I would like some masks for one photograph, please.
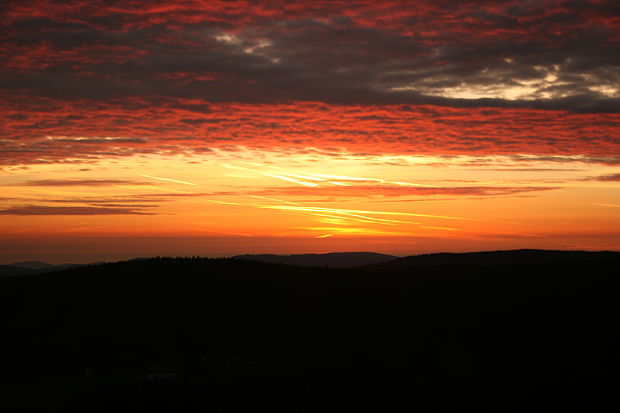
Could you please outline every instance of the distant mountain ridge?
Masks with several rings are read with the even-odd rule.
[[[6,277],[26,275],[35,274],[40,273],[36,270],[31,269],[10,265],[0,265],[0,278],[4,278]]]
[[[595,259],[612,259],[619,256],[620,252],[606,251],[580,251],[520,249],[518,250],[505,250],[474,252],[448,253],[432,253],[400,257],[391,255],[369,252],[347,252],[282,255],[272,254],[246,254],[230,257],[235,259],[304,267],[350,268],[358,267],[370,270],[423,269],[441,266],[474,266],[487,268],[513,265],[551,263],[560,261],[565,262],[580,262]],[[54,265],[39,261],[26,261],[5,265],[0,265],[0,278],[15,276],[37,274],[90,265],[102,264],[102,262],[83,264],[62,264]],[[147,260],[150,258],[143,258],[139,260]]]
[[[345,252],[341,253],[309,254],[282,255],[266,254],[248,254],[235,256],[234,259],[239,259],[297,266],[304,267],[319,267],[346,268],[391,262],[398,257],[390,255],[368,252]]]
[[[24,261],[26,262],[21,262],[10,264],[11,266],[16,267],[31,269],[35,270],[46,269],[51,268],[56,266],[54,265],[50,264],[40,261]]]
[[[408,256],[394,259],[389,262],[366,265],[367,269],[423,269],[442,266],[469,266],[492,267],[518,265],[526,264],[531,265],[559,262],[581,262],[596,259],[613,259],[620,256],[620,252],[606,251],[579,251],[524,249],[517,250],[506,250],[454,253],[434,253]]]
[[[6,265],[0,265],[0,278],[15,276],[30,275],[62,270],[66,269],[79,267],[85,265],[91,265],[89,264],[62,264],[56,265],[50,264],[40,261],[25,261]]]

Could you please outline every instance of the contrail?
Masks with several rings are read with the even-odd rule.
[[[250,197],[262,199],[284,203],[292,205],[300,206],[303,204],[292,202],[286,201],[274,198],[270,198],[261,196],[253,195],[249,195]]]
[[[188,185],[195,186],[196,184],[183,181],[166,178],[152,176],[146,175],[142,175],[140,176],[154,179],[168,181],[183,184]]]
[[[331,213],[356,216],[356,214],[362,214],[366,215],[370,214],[387,215],[412,216],[419,217],[435,218],[457,220],[471,220],[467,218],[448,216],[431,215],[400,212],[374,211],[329,208],[315,207],[301,207],[273,205],[263,205],[258,207],[260,208],[282,210],[286,210],[308,212]],[[363,218],[369,219],[369,217],[365,217]]]
[[[284,180],[311,187],[317,187],[318,185],[314,183],[301,181],[301,180],[291,178],[286,176],[271,174],[265,174],[265,176]]]

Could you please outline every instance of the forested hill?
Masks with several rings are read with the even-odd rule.
[[[282,255],[264,254],[254,254],[240,255],[233,258],[248,260],[308,267],[320,267],[347,268],[365,265],[376,264],[388,262],[397,258],[396,256],[367,252],[342,252],[340,253],[308,254]]]
[[[551,264],[566,265],[571,262],[575,263],[580,262],[613,260],[619,257],[620,253],[609,251],[576,251],[554,250],[521,249],[519,250],[506,250],[462,253],[437,253],[407,256],[368,266],[368,268],[385,269],[394,269],[415,268],[420,269],[432,267],[446,267],[453,266],[490,268],[497,267],[507,267],[515,265],[533,266],[543,264]]]
[[[533,407],[555,409],[566,407],[600,410],[607,403],[617,404],[615,384],[619,365],[617,331],[620,255],[616,253],[554,253],[552,260],[522,257],[518,260],[506,259],[506,251],[481,256],[480,260],[438,259],[426,267],[406,265],[343,269],[294,267],[235,259],[183,259],[157,258],[75,268],[57,272],[0,279],[0,306],[3,316],[3,338],[0,342],[0,402],[5,411],[109,411],[129,406],[136,411],[236,411],[266,407],[273,411],[438,410],[523,411]]]

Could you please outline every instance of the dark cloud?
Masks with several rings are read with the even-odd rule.
[[[24,216],[41,215],[152,215],[149,213],[140,211],[135,209],[125,208],[114,208],[83,206],[76,207],[68,206],[60,206],[56,207],[50,206],[22,206],[20,207],[13,207],[0,210],[0,215],[20,215]]]
[[[101,206],[119,206],[127,208],[143,208],[157,206],[152,204],[143,204],[146,203],[155,203],[163,201],[163,199],[158,199],[154,198],[148,199],[138,198],[134,198],[130,196],[120,196],[116,197],[105,198],[101,197],[89,197],[67,198],[62,198],[44,199],[46,198],[37,199],[37,202],[46,203],[50,203],[87,204]]]
[[[127,185],[152,185],[148,182],[144,182],[123,180],[95,179],[83,179],[81,180],[71,179],[69,180],[33,180],[15,184],[21,186],[104,186]]]
[[[607,156],[603,156],[565,155],[512,155],[511,159],[517,162],[530,162],[532,161],[558,163],[568,163],[566,162],[575,163],[597,164],[616,165],[620,165],[620,156],[615,155]]]
[[[583,169],[573,168],[476,168],[476,170],[494,171],[505,172],[566,172],[583,171]]]
[[[605,175],[594,178],[594,180],[603,181],[620,181],[620,173],[616,174]]]
[[[0,83],[4,89],[63,99],[94,98],[104,99],[151,95],[190,98],[208,96],[210,101],[274,102],[291,100],[339,103],[423,103],[463,107],[478,106],[508,106],[616,112],[620,110],[618,83],[620,60],[618,9],[609,2],[545,2],[533,4],[519,1],[435,2],[388,1],[379,3],[364,1],[341,3],[292,2],[257,3],[174,1],[134,1],[130,5],[77,1],[64,8],[51,1],[10,2],[4,17],[4,45],[0,51],[5,68]]]
[[[112,203],[92,203],[92,205],[97,207],[116,208],[151,208],[156,206],[156,205],[134,204]]]
[[[238,192],[222,192],[206,193],[199,192],[195,193],[160,193],[138,194],[133,194],[132,197],[139,199],[145,198],[147,201],[151,198],[173,198],[180,197],[178,198],[193,197],[204,197],[208,196],[229,195],[238,195]]]

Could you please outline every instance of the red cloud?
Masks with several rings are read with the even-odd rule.
[[[617,78],[620,20],[612,1],[571,2],[558,0],[539,6],[517,0],[461,2],[447,1],[277,1],[171,0],[94,1],[9,0],[0,18],[4,30],[0,34],[0,164],[60,162],[147,153],[202,153],[239,144],[256,149],[275,149],[300,152],[316,150],[337,155],[343,150],[359,154],[394,154],[475,155],[508,154],[615,156],[620,153],[620,122]],[[551,83],[537,87],[538,96],[513,103],[499,98],[466,102],[435,93],[456,88],[467,81],[471,87],[511,88],[532,79]],[[426,84],[429,88],[407,92],[398,88]],[[573,113],[561,108],[611,113]]]
[[[3,15],[4,22],[13,22],[25,19],[45,18],[58,22],[87,24],[100,28],[104,27],[127,30],[131,28],[186,23],[218,23],[223,25],[243,26],[264,24],[270,21],[311,18],[326,20],[333,16],[345,16],[363,27],[391,27],[412,35],[441,36],[447,33],[458,36],[465,33],[480,36],[509,35],[545,32],[560,36],[570,34],[571,30],[585,26],[598,25],[612,29],[618,28],[620,24],[618,16],[610,15],[608,9],[613,7],[613,2],[599,1],[584,2],[580,4],[560,0],[531,7],[518,0],[500,2],[484,0],[474,2],[391,0],[379,2],[372,0],[344,1],[293,1],[283,0],[266,2],[213,0],[143,0],[94,2],[86,0],[59,3],[53,0],[10,1]],[[556,17],[578,12],[579,19],[567,21]],[[506,23],[509,18],[515,19],[511,26]],[[449,26],[451,30],[445,31],[443,26]],[[415,27],[410,23],[415,20]]]
[[[33,46],[31,45],[24,46],[8,45],[3,48],[0,53],[10,57],[4,69],[20,72],[38,71],[53,66],[61,66],[72,69],[78,72],[86,70],[90,66],[110,62],[121,64],[130,60],[139,59],[147,55],[147,51],[132,47],[119,45],[91,44],[64,50],[55,48],[47,41]]]
[[[620,114],[579,114],[563,111],[547,111],[527,109],[478,108],[450,108],[426,105],[420,106],[398,105],[331,105],[323,103],[303,102],[283,104],[258,104],[212,103],[202,100],[160,98],[134,99],[98,103],[91,101],[68,102],[16,96],[0,102],[0,163],[7,164],[60,161],[130,155],[137,153],[204,153],[213,148],[228,148],[232,145],[242,145],[255,149],[307,151],[311,148],[337,155],[342,150],[358,154],[490,155],[494,154],[583,155],[595,157],[617,156],[620,151]]]

